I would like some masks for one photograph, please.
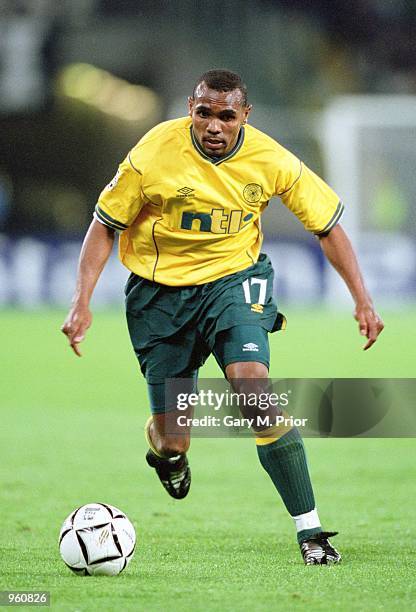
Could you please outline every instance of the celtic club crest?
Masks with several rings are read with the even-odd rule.
[[[261,185],[254,183],[250,183],[245,186],[243,191],[243,195],[245,200],[250,203],[255,203],[260,200],[263,193],[263,189]]]

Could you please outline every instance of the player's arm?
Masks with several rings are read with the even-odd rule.
[[[320,240],[321,246],[327,258],[343,279],[350,291],[355,303],[355,317],[359,324],[360,333],[369,339],[364,347],[365,351],[373,345],[384,326],[382,321],[375,311],[370,297],[366,289],[352,245],[339,223],[340,218],[343,212],[343,206],[335,192],[318,176],[294,156],[287,153],[285,160],[286,164],[278,178],[276,190],[283,202],[299,219],[307,230],[317,235]]]
[[[93,219],[85,237],[80,254],[76,286],[71,308],[64,323],[61,328],[62,332],[67,336],[71,347],[77,356],[82,356],[78,345],[85,337],[86,332],[92,323],[92,314],[89,308],[90,300],[94,289],[102,271],[111,253],[114,242],[115,231],[95,219]]]
[[[352,296],[355,303],[355,311],[354,315],[359,324],[359,329],[361,334],[367,337],[368,341],[364,347],[364,351],[372,346],[383,329],[384,325],[374,308],[371,298],[365,286],[363,278],[353,249],[349,239],[342,227],[338,224],[326,235],[319,236],[320,244],[325,255],[328,260],[338,272],[346,284]]]
[[[61,329],[68,337],[69,343],[76,355],[80,356],[79,346],[92,322],[92,315],[89,308],[89,303],[95,286],[112,250],[116,231],[123,232],[132,224],[144,204],[141,187],[142,176],[141,172],[132,160],[134,149],[120,165],[116,175],[100,194],[94,213],[94,219],[84,239],[79,262],[76,289],[70,311]]]

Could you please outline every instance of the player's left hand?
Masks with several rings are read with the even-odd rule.
[[[365,304],[357,304],[355,311],[354,316],[359,325],[360,334],[367,337],[368,340],[362,350],[367,350],[373,345],[384,328],[384,324],[371,303],[367,303]]]
[[[69,312],[60,330],[68,337],[69,344],[73,351],[78,357],[82,356],[79,345],[84,339],[87,331],[91,325],[92,321],[92,314],[88,306],[78,303],[74,303]]]

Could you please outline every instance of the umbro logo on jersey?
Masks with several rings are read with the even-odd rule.
[[[184,187],[177,189],[177,197],[182,198],[186,198],[194,195],[195,190],[189,187],[185,186]]]
[[[258,345],[250,342],[251,343],[248,343],[244,344],[242,350],[245,351],[258,352],[259,350]]]

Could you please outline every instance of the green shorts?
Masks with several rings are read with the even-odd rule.
[[[162,412],[166,409],[159,394],[159,399],[155,399],[153,391],[165,382],[165,378],[196,378],[197,371],[212,352],[222,370],[231,363],[242,361],[262,362],[269,368],[269,354],[268,333],[282,328],[286,320],[278,311],[273,296],[273,285],[274,273],[269,257],[261,253],[257,263],[244,270],[202,285],[174,287],[159,284],[132,274],[126,285],[126,308],[128,327],[133,347],[140,364],[141,370],[149,385],[149,391],[153,412]]]

